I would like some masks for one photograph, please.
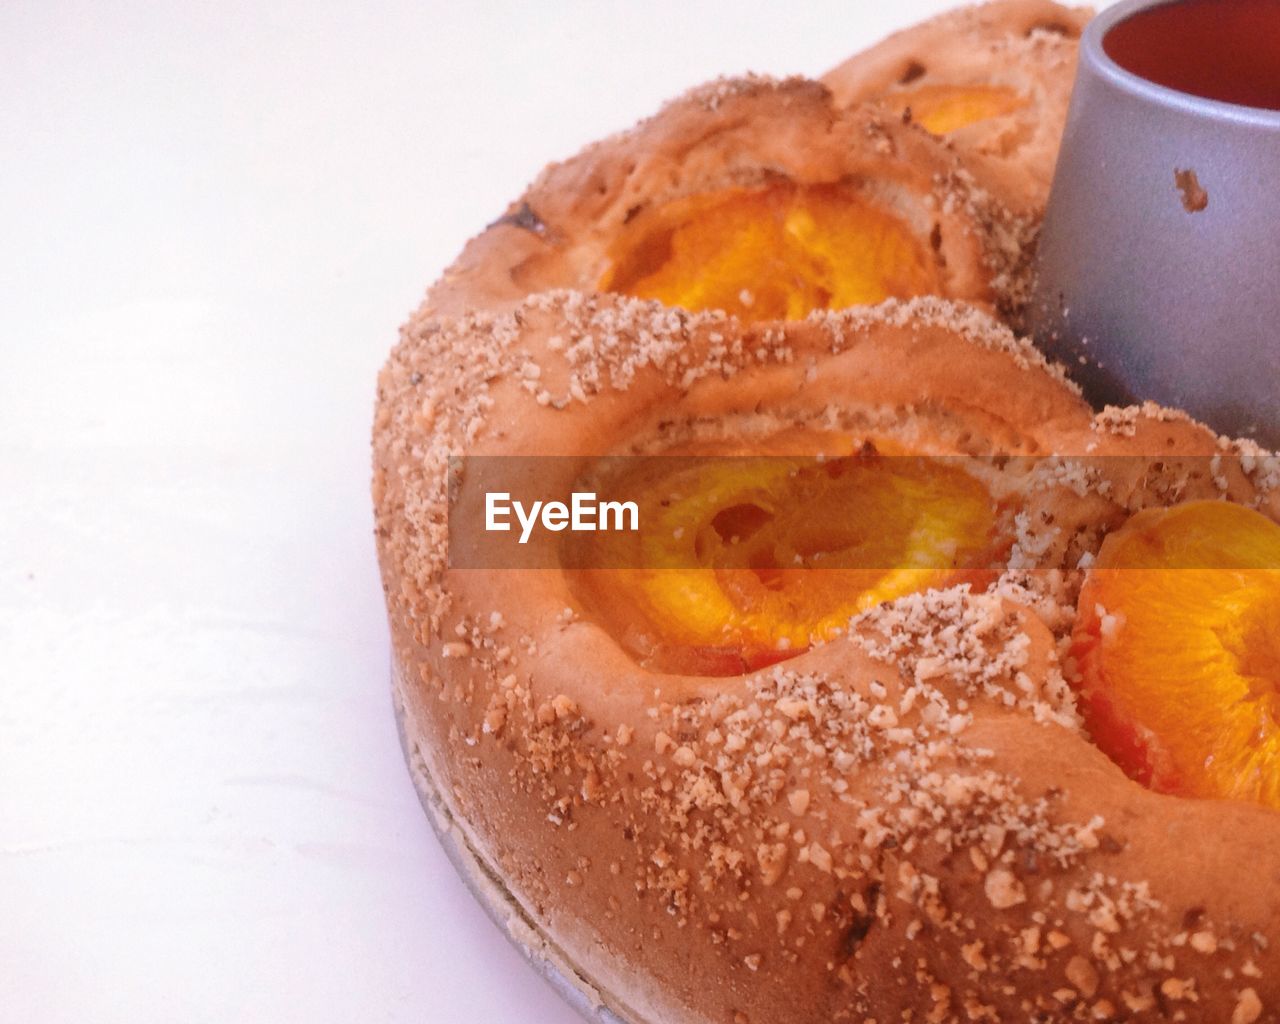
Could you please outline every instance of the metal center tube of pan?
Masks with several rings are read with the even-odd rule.
[[[1249,436],[1270,447],[1280,447],[1280,110],[1205,97],[1215,95],[1280,95],[1280,60],[1264,52],[1239,62],[1240,46],[1251,49],[1250,28],[1270,21],[1271,33],[1255,33],[1257,49],[1280,46],[1280,0],[1128,0],[1096,17],[1082,36],[1078,73],[1039,247],[1037,283],[1031,313],[1036,340],[1050,357],[1062,362],[1096,404],[1123,404],[1151,400],[1185,409],[1222,433]],[[1246,92],[1230,79],[1245,64],[1275,78],[1246,83]],[[1177,89],[1131,72],[1121,62],[1145,68],[1150,77],[1179,83]],[[1232,52],[1238,59],[1216,70],[1209,61]],[[1129,56],[1147,42],[1161,51]]]

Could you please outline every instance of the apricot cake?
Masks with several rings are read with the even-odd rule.
[[[636,127],[549,169],[460,255],[405,326],[379,381],[373,448],[376,531],[393,641],[395,699],[414,781],[517,941],[553,962],[602,1020],[647,1024],[1011,1021],[1265,1021],[1280,1013],[1280,828],[1276,714],[1280,664],[1280,462],[1248,442],[1220,438],[1178,412],[1151,406],[1097,411],[1014,330],[1050,151],[1061,128],[1060,83],[1032,66],[1068,67],[1082,13],[1028,0],[967,10],[881,45],[820,81],[726,80],[695,90]],[[571,493],[634,511],[630,527],[572,529]],[[505,533],[495,511],[527,506],[543,516]]]

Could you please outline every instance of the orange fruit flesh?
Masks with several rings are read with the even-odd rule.
[[[1097,564],[1081,593],[1078,620],[1073,639],[1085,714],[1096,743],[1131,776],[1159,791],[1189,796],[1240,799],[1280,808],[1280,527],[1255,511],[1223,502],[1193,502],[1172,508],[1140,512],[1104,542]]]
[[[647,460],[620,489],[639,506],[639,532],[571,535],[565,561],[567,568],[612,567],[570,575],[581,601],[642,665],[656,671],[703,675],[739,674],[790,657],[845,630],[851,617],[875,605],[917,591],[969,580],[982,585],[990,578],[996,512],[992,498],[982,484],[957,466],[925,458],[848,456],[826,459],[792,456]]]
[[[1005,86],[977,84],[965,85],[923,84],[918,86],[893,92],[889,98],[894,109],[900,113],[910,109],[912,120],[933,134],[944,135],[993,118],[1016,112],[1026,106],[1028,100],[1016,91]]]
[[[850,189],[832,185],[810,186],[780,183],[757,189],[726,189],[676,201],[640,217],[625,230],[610,254],[611,265],[600,285],[605,290],[695,310],[722,309],[744,320],[801,319],[814,310],[841,308],[942,291],[939,268],[927,243],[898,218]]]

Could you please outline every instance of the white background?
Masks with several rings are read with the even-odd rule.
[[[0,5],[0,1022],[396,1022],[568,1024],[574,1019],[471,902],[431,835],[402,763],[389,704],[387,642],[371,537],[367,446],[375,375],[400,322],[468,237],[500,213],[544,164],[645,115],[683,88],[723,72],[818,73],[885,33],[946,6],[933,0],[796,4],[607,2],[363,6],[250,0],[176,4],[5,0]]]

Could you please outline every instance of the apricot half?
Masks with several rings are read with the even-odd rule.
[[[1005,86],[982,84],[959,85],[941,84],[924,84],[890,93],[888,99],[894,109],[900,112],[910,111],[912,120],[933,134],[944,135],[993,118],[1016,112],[1027,105],[1027,99],[1016,91]]]
[[[1093,572],[1082,590],[1073,644],[1086,719],[1097,744],[1131,776],[1159,791],[1190,796],[1241,799],[1280,807],[1280,526],[1255,511],[1223,502],[1193,502],[1171,508],[1141,512],[1105,540]]]
[[[705,675],[737,674],[789,657],[844,630],[851,617],[879,603],[927,588],[989,579],[996,511],[984,484],[951,462],[921,458],[853,455],[826,459],[777,456],[647,460],[621,488],[640,507],[638,534],[577,534],[565,563],[572,568],[610,567],[576,575],[579,598],[640,663],[657,671]]]
[[[610,253],[611,266],[601,283],[602,289],[694,310],[722,309],[748,321],[802,318],[814,310],[839,308],[943,291],[938,267],[928,244],[899,219],[851,189],[833,185],[812,186],[778,183],[758,189],[727,189],[677,200],[639,217],[622,234]]]

